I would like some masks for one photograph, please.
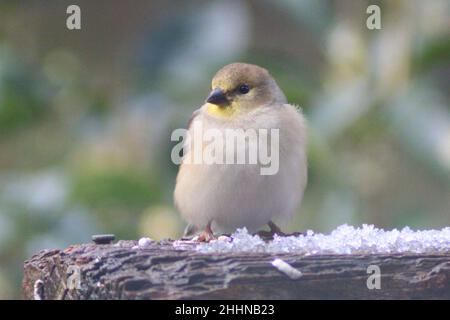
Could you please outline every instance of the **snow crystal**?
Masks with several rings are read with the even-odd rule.
[[[387,231],[366,224],[357,228],[344,224],[337,228],[329,234],[321,234],[308,230],[306,234],[295,236],[275,236],[273,240],[266,242],[256,235],[249,234],[246,228],[239,229],[231,235],[231,241],[216,241],[209,243],[200,243],[194,246],[195,250],[205,253],[222,252],[255,252],[278,253],[292,253],[308,255],[319,254],[375,254],[404,253],[421,253],[450,251],[450,227],[446,227],[440,230],[432,230],[414,231],[408,227],[399,230],[395,229]]]
[[[222,236],[219,236],[217,240],[220,241],[230,242],[233,240],[229,237],[224,235],[220,235]]]
[[[133,250],[142,249],[148,247],[153,241],[153,240],[147,237],[143,237],[138,240],[138,244],[132,247]]]
[[[143,237],[138,240],[138,246],[141,247],[145,247],[149,246],[152,242],[152,240],[151,239],[147,237]]]

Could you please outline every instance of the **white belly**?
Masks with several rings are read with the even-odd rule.
[[[282,173],[271,176],[260,175],[259,168],[242,165],[192,165],[192,168],[180,173],[175,194],[180,211],[188,222],[198,226],[204,226],[209,221],[213,221],[215,226],[224,231],[245,226],[252,231],[266,224],[270,220],[282,216],[287,217],[291,215],[299,198],[299,192],[295,198],[293,190],[289,190],[289,181],[282,178]]]
[[[260,166],[253,164],[183,164],[180,168],[174,195],[176,204],[180,212],[187,222],[203,228],[209,221],[213,221],[213,231],[233,231],[239,227],[247,227],[250,231],[254,231],[266,224],[271,220],[277,221],[286,220],[291,217],[302,198],[306,182],[306,163],[303,121],[291,129],[297,131],[295,135],[281,127],[280,132],[280,142],[279,171],[273,175],[261,175]],[[292,119],[292,115],[288,115],[287,119]]]

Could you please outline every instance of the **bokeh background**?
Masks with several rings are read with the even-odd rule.
[[[177,168],[170,160],[170,134],[175,128],[184,127],[192,112],[201,105],[209,90],[211,77],[220,66],[236,61],[256,63],[269,69],[287,95],[289,101],[302,107],[310,125],[309,183],[300,213],[287,230],[312,230],[327,232],[344,223],[355,225],[367,223],[386,228],[440,228],[450,225],[450,2],[446,0],[351,1],[300,0],[254,1],[122,1],[118,0],[78,1],[4,1],[0,3],[0,298],[19,298],[23,260],[43,248],[64,248],[70,244],[88,242],[93,233],[114,233],[120,239],[180,237],[184,224],[173,207],[172,196]],[[66,8],[70,3],[81,6],[82,30],[71,31],[66,28]],[[366,26],[368,4],[377,4],[381,7],[382,30],[369,30]]]

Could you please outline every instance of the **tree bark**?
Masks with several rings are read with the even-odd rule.
[[[450,299],[450,252],[426,254],[326,255],[305,256],[293,254],[237,253],[205,254],[190,250],[180,250],[175,248],[170,241],[155,242],[143,249],[132,249],[137,243],[133,241],[120,241],[115,244],[105,245],[85,244],[72,246],[64,250],[44,250],[26,261],[24,265],[23,294],[24,299]],[[280,258],[302,273],[301,277],[294,280],[270,264],[276,258]],[[377,265],[381,270],[380,289],[368,289],[367,282],[373,283],[367,270],[370,265]]]

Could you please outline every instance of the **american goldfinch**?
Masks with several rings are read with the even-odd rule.
[[[174,195],[175,204],[182,216],[189,224],[188,229],[202,230],[198,239],[202,241],[208,241],[214,238],[214,232],[228,232],[244,226],[252,233],[267,224],[272,233],[282,233],[275,222],[285,222],[290,219],[300,204],[307,183],[306,124],[302,113],[294,106],[287,103],[285,96],[273,78],[266,69],[255,65],[243,63],[232,63],[219,70],[212,79],[212,91],[201,108],[195,111],[188,126],[190,146],[185,152],[177,177]],[[192,161],[195,152],[207,151],[209,139],[194,133],[195,123],[205,132],[210,131],[209,138],[223,135],[225,142],[218,143],[219,149],[215,151],[215,155],[224,153],[224,158],[243,145],[243,141],[248,142],[241,151],[250,152],[255,150],[250,142],[256,143],[257,147],[270,149],[270,157],[278,162],[271,171],[264,173],[261,169],[268,163],[260,152],[247,157],[245,162],[232,163],[223,161]],[[238,147],[226,140],[229,130],[247,134]],[[248,130],[256,131],[256,136],[248,134]],[[268,139],[258,139],[267,133]],[[238,155],[226,159],[237,160]],[[252,156],[257,161],[248,161]]]

